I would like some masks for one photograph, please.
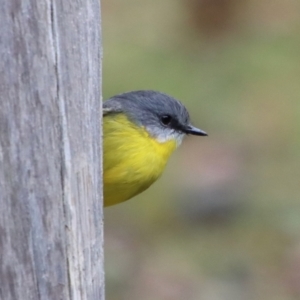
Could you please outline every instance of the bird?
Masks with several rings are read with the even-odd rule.
[[[179,146],[186,135],[207,136],[206,132],[193,126],[191,122],[188,111],[182,103],[174,98],[164,93],[151,90],[137,90],[115,95],[103,103],[103,185],[104,207],[111,206],[128,200],[144,191],[149,187],[159,178],[163,171],[172,152]]]

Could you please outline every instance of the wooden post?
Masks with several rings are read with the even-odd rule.
[[[0,300],[50,299],[55,300],[104,300],[103,255],[101,139],[101,66],[100,0],[2,0],[0,12],[0,226]]]

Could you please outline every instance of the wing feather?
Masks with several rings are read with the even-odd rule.
[[[103,103],[103,116],[105,116],[109,114],[118,113],[122,112],[123,111],[121,106],[120,103],[117,102],[112,99]]]

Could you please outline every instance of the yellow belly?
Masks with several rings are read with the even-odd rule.
[[[127,117],[122,114],[110,114],[103,117],[104,121],[103,128],[104,138],[103,142],[104,146],[104,179],[104,206],[110,206],[129,199],[147,189],[162,173],[169,157],[176,147],[176,142],[173,140],[163,143],[158,142],[148,135],[145,130],[128,121]]]

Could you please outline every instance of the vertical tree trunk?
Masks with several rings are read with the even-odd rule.
[[[50,299],[55,300],[75,299],[86,300],[104,300],[102,204],[101,133],[101,59],[100,0],[2,0],[0,14],[0,200],[0,300]]]

